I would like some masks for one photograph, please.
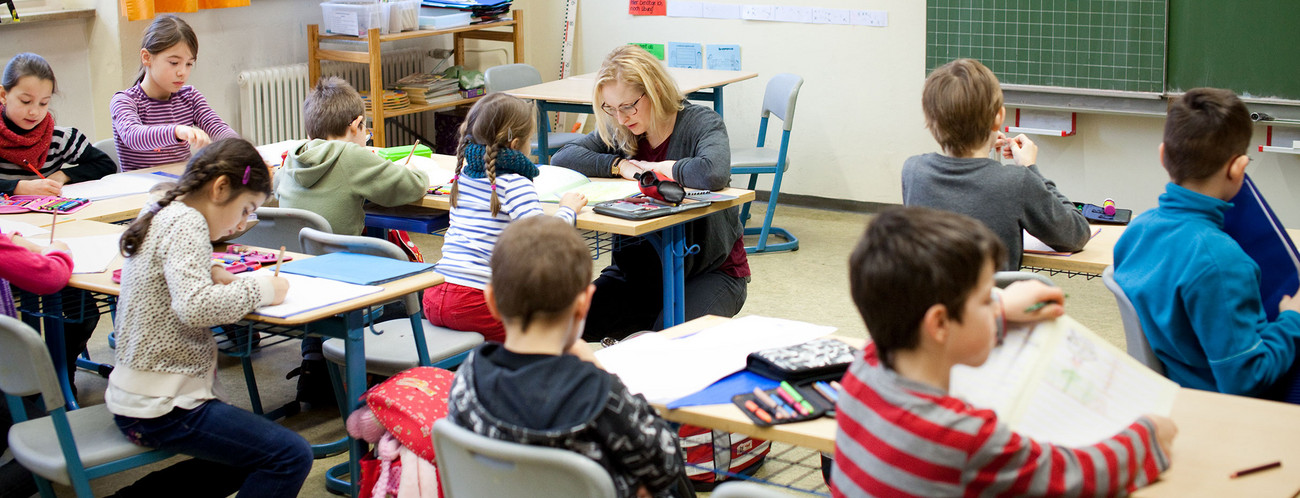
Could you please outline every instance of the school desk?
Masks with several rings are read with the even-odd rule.
[[[290,328],[301,330],[310,325],[310,333],[328,338],[341,338],[345,340],[345,399],[349,400],[348,413],[361,406],[360,396],[365,390],[365,366],[363,312],[365,308],[395,300],[405,295],[444,283],[443,278],[435,272],[427,272],[382,284],[382,291],[340,303],[282,318],[263,316],[254,312],[245,316],[245,320],[282,330]],[[120,268],[123,260],[119,258],[103,273],[74,275],[69,283],[69,287],[114,298],[120,294],[120,285],[112,282],[111,274],[114,269]],[[55,235],[80,236],[119,232],[125,230],[123,226],[80,220],[60,224]],[[349,438],[346,443],[350,453],[348,470],[351,476],[360,476],[358,463],[362,452],[360,442]],[[335,453],[342,448],[336,442],[312,447],[318,457]],[[50,345],[52,351],[63,351],[61,334],[47,334],[47,346],[49,336],[58,336],[56,345]],[[50,303],[41,303],[44,310],[61,310],[57,297]],[[358,481],[351,483],[351,496],[358,496]],[[290,254],[296,258],[307,258],[312,256],[301,254]],[[331,478],[339,474],[331,469]],[[62,352],[51,356],[62,358]],[[56,363],[62,363],[62,359],[55,359]],[[65,386],[65,395],[70,394]],[[332,481],[327,486],[335,487]],[[67,375],[61,375],[61,382]]]
[[[719,193],[735,196],[736,200],[714,201],[710,206],[673,215],[639,221],[622,219],[595,213],[590,206],[584,207],[577,215],[575,227],[580,230],[588,230],[625,236],[642,237],[651,244],[659,255],[663,274],[663,319],[665,328],[685,321],[684,260],[690,249],[686,247],[684,226],[686,222],[754,200],[755,195],[753,191],[728,187]],[[449,195],[425,195],[427,196],[409,205],[450,211]],[[454,169],[455,157],[435,154],[434,159],[439,166]],[[559,209],[557,203],[543,203],[543,209],[548,214],[553,214]],[[592,182],[628,182],[632,180],[593,178]]]
[[[1172,448],[1172,464],[1158,482],[1137,492],[1136,496],[1170,497],[1193,496],[1291,496],[1300,490],[1300,434],[1295,428],[1295,421],[1300,419],[1300,405],[1289,404],[1183,388],[1178,393],[1171,415],[1179,430]],[[825,417],[809,421],[758,428],[733,403],[687,407],[670,410],[661,405],[654,406],[666,420],[745,434],[829,453],[834,453],[835,419]],[[662,331],[666,334],[682,335],[725,322],[727,318],[708,316]],[[1282,468],[1231,479],[1229,473],[1280,460]],[[859,348],[865,343],[864,339],[836,337]]]
[[[1082,251],[1065,256],[1023,253],[1022,260],[1022,269],[1034,271],[1045,271],[1050,274],[1063,273],[1068,276],[1082,275],[1090,279],[1101,275],[1105,268],[1114,263],[1114,248],[1126,227],[1122,225],[1091,225],[1092,230],[1101,230],[1099,234],[1091,238]],[[1293,242],[1300,239],[1300,229],[1286,229]]]
[[[92,201],[89,205],[78,211],[67,215],[59,215],[58,219],[62,221],[67,219],[76,220],[85,220],[112,223],[124,222],[133,219],[143,206],[148,197],[148,193],[143,193]],[[48,226],[53,218],[50,213],[20,213],[0,215],[3,219],[23,222],[39,226]],[[132,171],[126,174],[148,174],[160,171],[180,176],[184,171],[186,163],[176,163]]]
[[[548,130],[548,112],[558,112],[593,113],[592,102],[596,73],[588,73],[505,91],[510,95],[535,101],[539,110],[537,130]],[[679,89],[689,99],[713,102],[714,110],[723,115],[723,87],[728,84],[756,77],[757,73],[751,72],[698,69],[666,68],[676,82]],[[547,134],[538,132],[538,147],[539,163],[545,164],[549,162],[548,141]]]

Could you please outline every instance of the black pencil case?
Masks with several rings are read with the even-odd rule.
[[[809,384],[803,385],[791,385],[813,408],[807,415],[801,415],[796,411],[792,412],[794,416],[787,418],[778,418],[772,409],[758,400],[753,392],[744,393],[733,396],[732,401],[755,425],[762,427],[780,424],[798,422],[815,419],[827,415],[834,417],[835,403],[820,394]],[[753,411],[746,406],[746,401],[753,401],[756,406],[769,414],[772,418],[772,422],[765,421]],[[781,387],[763,391],[771,398],[785,402],[776,393]],[[792,409],[787,404],[787,409]]]
[[[757,351],[748,355],[746,369],[768,378],[802,384],[814,380],[837,380],[844,375],[858,350],[839,340],[828,338],[822,338],[791,346]]]

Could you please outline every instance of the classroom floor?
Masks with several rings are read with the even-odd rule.
[[[775,225],[790,228],[800,239],[800,251],[749,256],[754,278],[748,289],[748,299],[741,315],[758,314],[837,326],[841,335],[865,337],[866,332],[849,296],[846,272],[847,258],[870,216],[866,214],[783,206],[776,212]],[[1112,297],[1099,279],[1067,278],[1058,275],[1051,278],[1068,293],[1067,313],[1120,348],[1124,347],[1122,325]],[[283,376],[299,364],[299,349],[295,341],[266,348],[255,354],[254,365],[264,406],[277,407],[293,399],[295,383]],[[827,493],[818,469],[818,453],[777,443],[759,476],[781,484]],[[322,409],[303,412],[282,422],[315,443],[337,440],[345,434],[337,410]],[[218,374],[231,403],[248,408],[248,397],[238,359],[222,356]],[[325,470],[346,460],[346,454],[317,460],[300,496],[323,497],[331,496],[323,487]],[[106,380],[84,370],[77,373],[82,405],[102,403]],[[163,464],[124,472],[92,482],[98,497],[109,494]],[[111,325],[105,317],[90,344],[92,359],[111,362],[113,355],[105,340]],[[428,261],[437,261],[442,240],[439,236],[412,235]],[[59,496],[74,496],[70,488],[60,488]],[[607,264],[607,256],[595,261],[597,269]],[[761,211],[753,217],[761,221]]]

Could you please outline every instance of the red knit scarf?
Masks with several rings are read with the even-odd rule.
[[[51,143],[54,126],[54,120],[51,113],[47,113],[46,117],[33,129],[24,134],[19,134],[12,130],[8,126],[0,125],[0,159],[21,166],[26,162],[38,170],[44,167]],[[0,114],[4,113],[4,107],[0,105]]]

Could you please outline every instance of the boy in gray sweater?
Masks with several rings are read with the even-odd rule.
[[[925,81],[922,104],[927,126],[943,151],[914,156],[905,161],[902,174],[903,204],[930,207],[968,215],[986,224],[1007,246],[1007,258],[998,270],[1016,270],[1020,268],[1023,244],[1022,229],[1057,251],[1080,251],[1090,238],[1091,230],[1085,218],[1057,188],[1054,182],[1042,176],[1036,165],[1037,146],[1023,134],[1010,139],[1000,132],[1006,112],[998,79],[987,67],[972,59],[957,59],[935,70]],[[988,156],[991,148],[996,148],[1004,159],[1014,159],[1015,166],[1005,166]]]

